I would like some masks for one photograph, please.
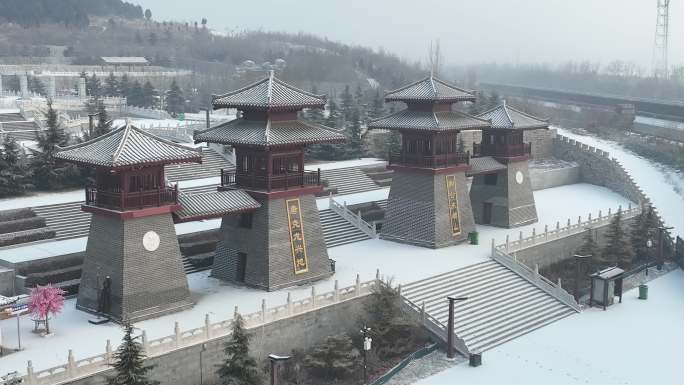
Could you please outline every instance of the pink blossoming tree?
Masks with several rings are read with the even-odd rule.
[[[61,311],[64,303],[64,297],[65,291],[60,288],[51,286],[49,283],[47,286],[38,286],[31,290],[29,305],[29,310],[35,318],[44,319],[45,323],[46,333],[49,334],[50,332],[48,321],[50,314],[55,315]]]

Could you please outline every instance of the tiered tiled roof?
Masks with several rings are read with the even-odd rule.
[[[371,129],[398,129],[413,130],[436,131],[450,131],[488,128],[491,124],[486,120],[477,118],[458,111],[445,111],[441,112],[423,111],[418,111],[406,109],[385,117],[371,121],[367,126]]]
[[[479,115],[478,118],[479,118],[491,121],[491,127],[497,129],[517,129],[521,130],[530,129],[539,129],[548,128],[549,122],[538,118],[508,106],[504,100],[502,104]]]
[[[302,90],[288,84],[276,78],[271,71],[270,76],[237,90],[221,95],[214,95],[212,102],[214,109],[227,108],[250,109],[286,109],[298,110],[304,108],[320,108],[324,107],[326,103],[326,99],[325,95],[316,95]]]
[[[195,142],[204,142],[234,145],[261,146],[280,146],[292,144],[309,144],[343,142],[345,138],[340,132],[323,126],[298,120],[274,121],[268,119],[264,121],[243,119],[236,119],[202,131],[197,131],[194,136]]]
[[[158,137],[126,123],[125,125],[99,137],[83,143],[63,148],[55,154],[56,158],[72,162],[99,167],[115,168],[139,165],[167,164],[193,162],[201,163],[201,152],[195,149],[186,147]]]
[[[217,218],[227,214],[236,213],[254,210],[262,206],[243,190],[228,190],[224,191],[216,191],[192,194],[185,194],[181,193],[179,197],[179,202],[182,207],[182,209],[173,213],[178,222],[195,221],[201,219]]]
[[[472,92],[455,86],[431,75],[423,79],[395,90],[386,92],[385,97],[385,101],[402,101],[409,102],[432,101],[451,102],[472,101],[476,101],[476,95]]]

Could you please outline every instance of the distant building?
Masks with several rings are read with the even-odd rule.
[[[129,71],[134,67],[142,67],[147,66],[151,63],[144,57],[100,57],[100,64],[103,66],[113,66],[117,69],[122,66],[128,67]]]

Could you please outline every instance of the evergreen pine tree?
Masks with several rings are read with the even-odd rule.
[[[9,196],[13,196],[21,194],[31,187],[27,173],[28,171],[24,161],[21,150],[15,139],[9,135],[5,135],[0,153],[0,197]]]
[[[642,260],[647,259],[648,251],[647,242],[650,236],[648,227],[647,226],[647,213],[645,209],[637,216],[633,220],[630,231],[630,241],[634,251],[634,256],[636,260]]]
[[[33,76],[29,76],[27,79],[28,83],[28,87],[31,92],[40,95],[47,95],[46,87],[45,86],[43,82],[38,78]]]
[[[486,110],[488,110],[496,107],[500,105],[501,103],[501,99],[496,91],[492,91],[492,92],[489,96],[488,100],[488,104]]]
[[[71,185],[75,185],[79,181],[70,179],[75,173],[75,166],[56,161],[54,155],[58,148],[67,145],[68,137],[60,126],[58,120],[56,111],[52,108],[52,104],[48,100],[48,110],[46,114],[47,121],[46,122],[47,129],[36,133],[36,139],[38,146],[38,150],[33,152],[31,167],[34,171],[33,175],[34,179],[34,185],[40,189],[59,189]]]
[[[124,73],[121,78],[119,82],[119,96],[123,97],[128,98],[130,93],[131,84],[127,74]]]
[[[155,106],[156,100],[158,95],[156,90],[150,82],[146,81],[142,89],[142,106],[146,108],[151,108]]]
[[[105,95],[111,97],[120,96],[119,84],[118,79],[114,76],[113,72],[110,72],[109,76],[105,79],[104,92]]]
[[[257,368],[257,363],[255,359],[249,355],[249,342],[251,337],[244,328],[244,320],[238,313],[233,323],[233,328],[231,338],[225,345],[224,351],[227,356],[223,364],[219,366],[217,372],[222,385],[257,385],[262,384],[262,379]]]
[[[318,108],[312,108],[307,110],[306,117],[309,120],[316,123],[321,124],[323,123],[325,119],[324,114],[322,110]],[[315,94],[319,94],[318,93],[316,86],[314,85],[311,90],[311,93]]]
[[[143,100],[144,98],[142,86],[138,80],[135,80],[132,85],[130,89],[129,99],[127,104],[139,107],[143,106]]]
[[[94,72],[91,77],[86,79],[86,91],[89,96],[98,99],[102,94],[102,89],[100,81]]]
[[[318,345],[312,349],[311,353],[306,355],[304,362],[305,367],[315,375],[330,380],[335,379],[348,378],[353,374],[359,355],[358,350],[353,347],[352,341],[346,334],[336,336],[330,336],[326,338],[322,344]]]
[[[606,236],[607,240],[607,244],[603,250],[601,257],[597,260],[602,266],[602,268],[608,265],[617,265],[624,269],[628,269],[631,265],[633,257],[633,251],[629,242],[626,232],[623,228],[622,213],[619,209],[611,221]]]
[[[129,324],[124,325],[124,335],[121,343],[114,355],[115,362],[111,365],[114,369],[116,374],[108,380],[108,385],[156,385],[160,383],[147,378],[148,372],[154,368],[151,366],[144,366],[144,361],[145,357],[142,345],[136,340],[138,337],[132,337],[133,327]]]
[[[384,100],[378,88],[376,90],[369,113],[369,119],[378,119],[384,116],[385,114]]]
[[[346,142],[347,156],[355,159],[361,157],[363,152],[363,144],[361,134],[361,124],[358,109],[353,109],[351,117],[351,121],[347,123],[346,130],[347,144]]]
[[[174,79],[166,95],[166,111],[170,113],[173,116],[177,116],[179,113],[184,112],[184,108],[185,100],[183,96],[182,91],[175,79]]]
[[[111,131],[111,123],[104,103],[100,98],[97,103],[97,110],[98,122],[96,126],[93,134],[93,138],[95,138],[105,134]]]
[[[346,85],[343,92],[341,96],[342,116],[346,123],[352,120],[352,116],[354,109],[355,111],[354,99],[350,90],[349,85]]]

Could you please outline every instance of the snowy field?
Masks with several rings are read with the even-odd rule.
[[[575,220],[580,213],[584,218],[590,212],[596,215],[599,210],[615,209],[620,205],[626,207],[629,203],[621,196],[601,187],[584,184],[578,184],[537,191],[535,195],[540,219],[539,223],[512,230],[479,225],[481,243],[478,247],[465,244],[436,250],[405,245],[375,239],[329,249],[330,257],[337,260],[335,277],[315,283],[317,294],[333,290],[335,280],[339,280],[340,288],[352,285],[358,273],[363,281],[373,279],[378,268],[385,277],[393,277],[396,283],[407,283],[436,274],[487,260],[492,238],[496,238],[498,243],[503,242],[507,233],[515,238],[521,229],[528,236],[534,227],[540,232],[546,223],[551,228],[558,221],[565,223],[569,217]],[[66,363],[68,349],[73,349],[77,359],[103,353],[106,338],[117,344],[121,337],[121,330],[114,324],[96,326],[86,323],[90,316],[75,309],[75,299],[66,300],[65,311],[50,323],[56,335],[47,340],[30,333],[32,326],[27,316],[22,319],[22,342],[26,350],[0,358],[0,372],[14,370],[25,371],[26,362],[30,359],[37,370]],[[179,321],[182,330],[202,326],[205,314],[209,314],[214,322],[232,317],[234,306],[238,306],[241,312],[250,313],[259,310],[262,299],[266,299],[268,307],[285,303],[288,292],[292,293],[292,299],[297,300],[310,295],[311,286],[268,292],[231,285],[209,277],[206,271],[189,275],[189,282],[196,304],[192,309],[136,324],[139,328],[146,329],[150,339],[172,334],[174,321]],[[16,346],[16,320],[0,321],[4,342],[8,346]]]
[[[470,385],[491,384],[559,385],[592,384],[600,385],[635,384],[682,385],[680,346],[684,346],[684,333],[681,328],[684,317],[684,271],[678,269],[649,283],[649,299],[645,301],[637,299],[637,289],[625,292],[622,304],[617,304],[605,311],[595,308],[585,310],[580,314],[565,318],[486,352],[483,356],[483,365],[475,368],[462,364],[416,383],[422,385],[466,384]]]
[[[650,199],[654,203],[667,225],[675,227],[674,234],[684,235],[684,186],[684,176],[671,168],[653,162],[635,154],[612,141],[608,141],[589,136],[578,135],[564,129],[558,128],[558,133],[608,152],[610,156],[619,160]]]

